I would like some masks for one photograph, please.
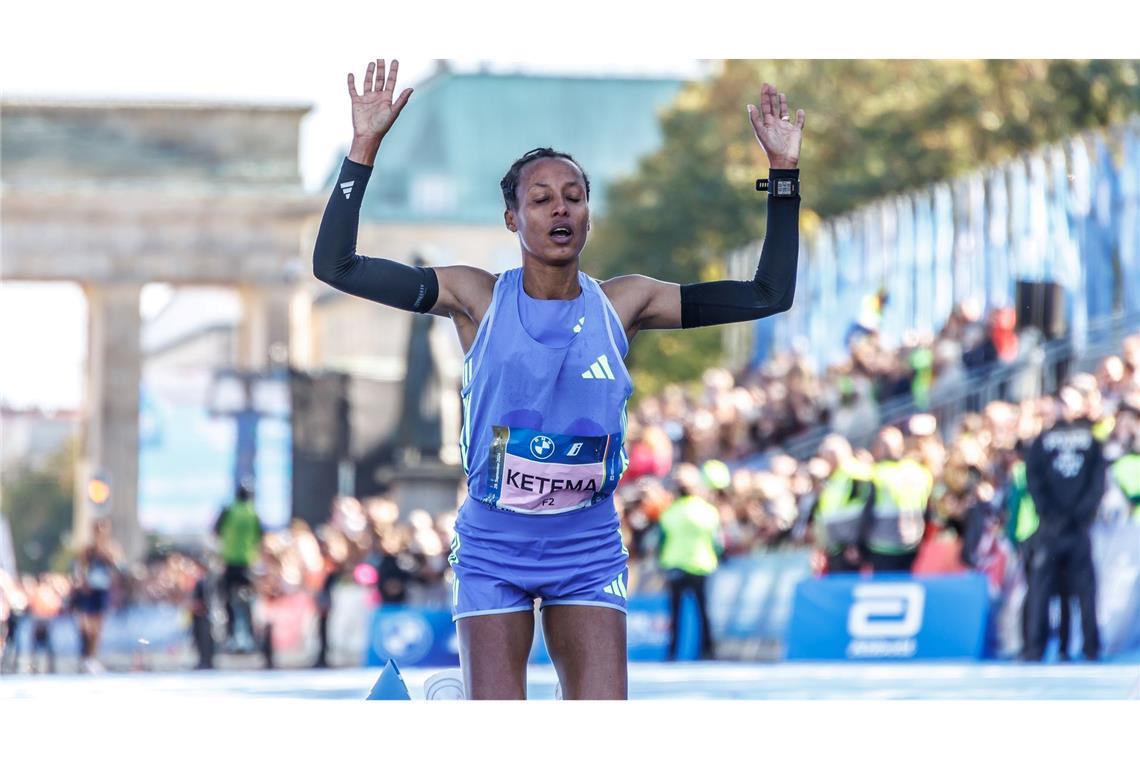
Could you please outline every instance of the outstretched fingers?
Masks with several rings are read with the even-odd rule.
[[[367,67],[364,81],[362,89],[362,93],[365,94],[372,92],[373,88],[373,82],[375,66],[375,63],[370,62]]]
[[[377,59],[377,64],[374,88],[374,92],[380,92],[385,90],[385,68],[386,64],[385,59]]]
[[[796,125],[798,129],[803,130],[805,124],[806,118],[805,111],[802,109],[798,109],[796,112]]]
[[[396,85],[398,69],[398,60],[393,59],[387,77],[384,87],[385,90],[390,93],[394,93]]]
[[[762,123],[767,123],[772,115],[771,103],[769,99],[769,85],[765,82],[762,86],[762,90],[760,100],[760,112],[762,116]]]
[[[779,113],[781,120],[788,120],[788,107],[786,95],[783,93],[779,93]]]
[[[398,73],[398,60],[393,59],[386,73],[386,59],[378,59],[368,64],[361,92],[357,91],[354,74],[350,71],[347,76],[347,84],[350,96],[354,98],[359,98],[367,94],[384,92],[390,95],[395,92]],[[400,104],[404,103],[411,94],[411,90],[407,89],[400,95]]]

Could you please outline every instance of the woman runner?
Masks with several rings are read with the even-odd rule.
[[[419,267],[355,254],[360,203],[381,143],[413,93],[406,88],[395,99],[398,61],[369,63],[360,93],[350,72],[347,80],[352,109],[353,141],[319,228],[314,257],[314,276],[340,290],[400,309],[451,318],[464,351],[461,447],[469,492],[458,513],[450,560],[455,574],[452,602],[468,699],[526,699],[526,667],[534,633],[534,599],[541,599],[542,629],[565,699],[627,699],[626,603],[628,571],[612,495],[626,463],[623,442],[625,407],[633,387],[623,359],[639,330],[685,328],[752,320],[787,310],[792,305],[798,252],[798,158],[805,116],[801,109],[790,120],[786,97],[764,83],[759,108],[747,106],[752,128],[769,161],[771,185],[779,184],[781,197],[769,194],[767,234],[754,280],[677,284],[634,274],[598,282],[579,270],[589,227],[589,179],[571,156],[543,147],[518,158],[502,180],[505,226],[519,238],[523,266],[496,275],[472,266]]]
[[[110,594],[118,566],[119,550],[113,543],[110,524],[105,518],[94,522],[92,542],[79,554],[75,562],[75,572],[81,646],[81,669],[88,673],[101,673],[104,669],[97,659],[104,622],[110,599]]]

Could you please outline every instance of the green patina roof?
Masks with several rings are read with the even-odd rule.
[[[679,92],[685,81],[674,79],[588,78],[441,72],[419,86],[382,146],[362,209],[364,219],[501,225],[503,206],[499,182],[513,161],[532,148],[548,146],[574,155],[591,179],[591,213],[605,213],[607,183],[635,171],[638,158],[658,148],[661,141],[658,117]]]

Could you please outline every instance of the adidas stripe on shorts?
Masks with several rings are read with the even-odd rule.
[[[610,498],[578,511],[552,515],[528,515],[498,509],[468,498],[459,512],[449,561],[455,574],[452,590],[452,620],[473,616],[533,610],[534,600],[540,598],[542,607],[553,605],[578,605],[608,607],[626,612],[628,591],[628,553],[623,544],[617,515]]]

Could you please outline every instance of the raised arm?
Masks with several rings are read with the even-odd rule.
[[[353,73],[349,73],[347,80],[352,109],[353,140],[323,215],[314,250],[313,271],[318,279],[344,292],[408,311],[446,316],[469,315],[478,310],[481,301],[487,301],[494,281],[493,275],[473,267],[460,266],[433,268],[407,265],[387,259],[356,254],[360,207],[382,141],[407,103],[413,91],[408,87],[394,100],[399,61],[393,60],[386,78],[384,59],[368,63],[362,94],[357,92]]]
[[[640,275],[627,275],[607,281],[603,286],[625,323],[630,336],[642,329],[666,329],[687,328],[754,320],[787,310],[792,305],[798,261],[799,193],[792,197],[768,196],[767,231],[755,276],[751,281],[727,280],[679,285]],[[749,118],[756,136],[769,161],[771,183],[784,179],[798,179],[798,161],[805,116],[803,109],[798,110],[794,122],[789,119],[787,98],[766,82],[762,88],[760,109],[748,105]]]

